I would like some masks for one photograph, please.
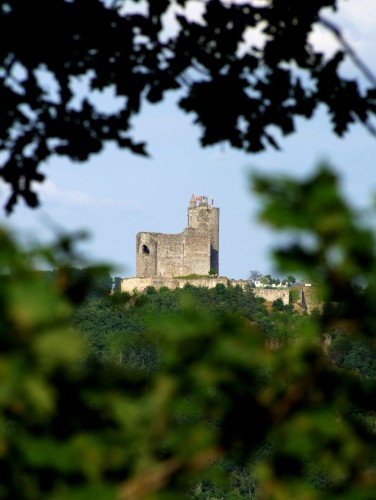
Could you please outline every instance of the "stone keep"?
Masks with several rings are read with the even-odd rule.
[[[196,197],[192,195],[188,210],[188,225],[181,234],[168,234],[144,232],[138,233],[136,239],[136,277],[174,277],[194,274],[207,275],[210,269],[214,269],[217,275],[219,271],[219,209],[209,204],[207,196]]]

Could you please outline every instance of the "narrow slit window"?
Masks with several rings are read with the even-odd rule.
[[[149,255],[150,253],[150,251],[147,245],[143,245],[142,248],[142,253],[146,255]]]

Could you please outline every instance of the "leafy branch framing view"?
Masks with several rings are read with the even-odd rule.
[[[362,123],[374,134],[372,118],[375,113],[375,78],[344,38],[340,29],[322,15],[322,10],[337,7],[337,0],[317,0],[308,4],[293,0],[277,0],[261,2],[230,2],[215,0],[201,2],[203,9],[202,22],[196,23],[177,11],[175,30],[165,26],[166,14],[173,8],[189,9],[192,0],[143,1],[139,11],[126,10],[131,1],[108,2],[100,0],[37,0],[26,4],[21,0],[1,1],[0,24],[0,82],[2,106],[0,125],[0,176],[12,189],[5,208],[10,213],[21,196],[29,207],[36,207],[39,202],[32,183],[45,180],[39,168],[50,156],[62,155],[74,161],[84,161],[101,150],[107,142],[112,141],[136,154],[147,155],[146,144],[133,140],[131,130],[134,117],[141,113],[144,102],[155,103],[162,101],[168,91],[180,91],[179,106],[185,113],[192,113],[201,130],[201,145],[205,146],[224,142],[248,152],[256,152],[270,146],[278,149],[278,134],[287,135],[295,132],[297,116],[310,118],[320,104],[326,106],[335,134],[342,136],[354,122]],[[314,48],[308,39],[314,25],[322,25],[338,39],[341,48],[328,58]],[[369,88],[339,74],[340,64],[349,57],[371,83]],[[95,94],[114,93],[114,109],[101,110],[96,103]],[[247,42],[248,32],[257,34],[263,43]],[[75,91],[75,84],[80,82],[82,91]]]
[[[188,286],[182,290],[148,289],[144,295],[110,294],[109,270],[100,267],[81,270],[86,265],[75,256],[75,239],[63,235],[52,248],[24,249],[6,229],[0,232],[1,285],[0,290],[0,497],[25,499],[110,498],[274,499],[373,498],[376,485],[375,349],[376,251],[374,228],[350,207],[338,188],[338,179],[325,163],[304,180],[257,174],[253,179],[254,190],[263,202],[259,218],[273,229],[298,236],[274,252],[278,272],[288,276],[304,276],[316,282],[318,309],[308,316],[276,302],[270,307],[254,296],[252,289],[220,285],[212,289]],[[145,147],[134,142],[129,132],[133,116],[141,111],[142,101],[159,102],[168,90],[185,90],[179,107],[194,114],[202,130],[202,146],[224,141],[250,152],[277,145],[268,128],[273,124],[284,134],[293,133],[295,116],[310,117],[319,103],[327,105],[335,133],[341,135],[357,120],[373,131],[371,119],[375,111],[375,80],[342,37],[341,31],[320,16],[324,7],[336,7],[334,0],[303,3],[295,0],[262,2],[258,5],[207,0],[203,25],[178,16],[180,30],[170,38],[163,35],[163,16],[172,1],[145,1],[146,13],[121,14],[124,2],[41,0],[0,2],[1,69],[0,74],[3,103],[0,137],[3,162],[0,175],[13,189],[5,209],[10,212],[21,195],[31,208],[38,203],[31,181],[43,181],[38,167],[51,155],[64,155],[81,162],[109,141],[144,155]],[[113,87],[124,103],[115,113],[100,113],[87,95],[77,108],[72,107],[72,79],[91,73],[90,91]],[[335,33],[344,48],[327,60],[308,43],[308,33],[318,21]],[[238,47],[246,28],[261,25],[267,41],[261,50],[253,47],[239,55]],[[344,57],[351,57],[371,83],[371,89],[340,76],[338,69]],[[47,92],[42,83],[49,77],[56,90]],[[176,0],[175,5],[185,6],[190,2]],[[41,272],[47,266],[55,271]]]

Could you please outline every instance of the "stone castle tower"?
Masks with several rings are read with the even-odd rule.
[[[136,239],[136,274],[138,278],[149,277],[175,277],[193,274],[207,275],[210,269],[214,269],[219,274],[219,208],[214,208],[206,196],[196,197],[192,194],[188,210],[188,225],[181,234],[168,234],[144,232],[138,233]]]

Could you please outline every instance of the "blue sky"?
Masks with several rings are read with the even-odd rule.
[[[68,230],[87,229],[92,236],[81,248],[89,259],[109,262],[115,266],[113,274],[125,277],[135,275],[135,238],[138,231],[177,233],[186,228],[188,203],[192,194],[209,196],[220,209],[220,274],[230,278],[245,279],[252,268],[267,274],[273,271],[270,253],[276,236],[257,222],[258,201],[249,189],[249,173],[255,170],[271,173],[307,175],[321,159],[327,159],[340,171],[343,189],[356,206],[363,207],[371,203],[371,196],[376,190],[376,141],[363,127],[357,126],[341,140],[330,131],[329,119],[321,109],[310,122],[301,120],[297,122],[297,132],[291,137],[281,139],[282,152],[269,151],[255,155],[248,155],[225,146],[219,146],[203,149],[198,144],[199,131],[193,123],[193,117],[180,112],[174,104],[173,94],[160,105],[145,107],[134,128],[136,137],[148,141],[151,157],[147,159],[134,156],[111,145],[85,163],[75,163],[59,158],[50,159],[41,170],[47,174],[48,181],[38,187],[42,206],[36,210],[30,210],[20,205],[9,218],[2,217],[6,224],[20,232],[25,239],[52,239],[57,228]],[[345,35],[371,69],[376,69],[376,0],[341,0],[338,18],[345,30]],[[314,41],[328,52],[336,45],[330,34],[316,32]],[[351,75],[355,70],[348,63],[342,70]],[[0,202],[5,202],[5,189],[0,190]],[[192,16],[198,2],[192,1]]]

